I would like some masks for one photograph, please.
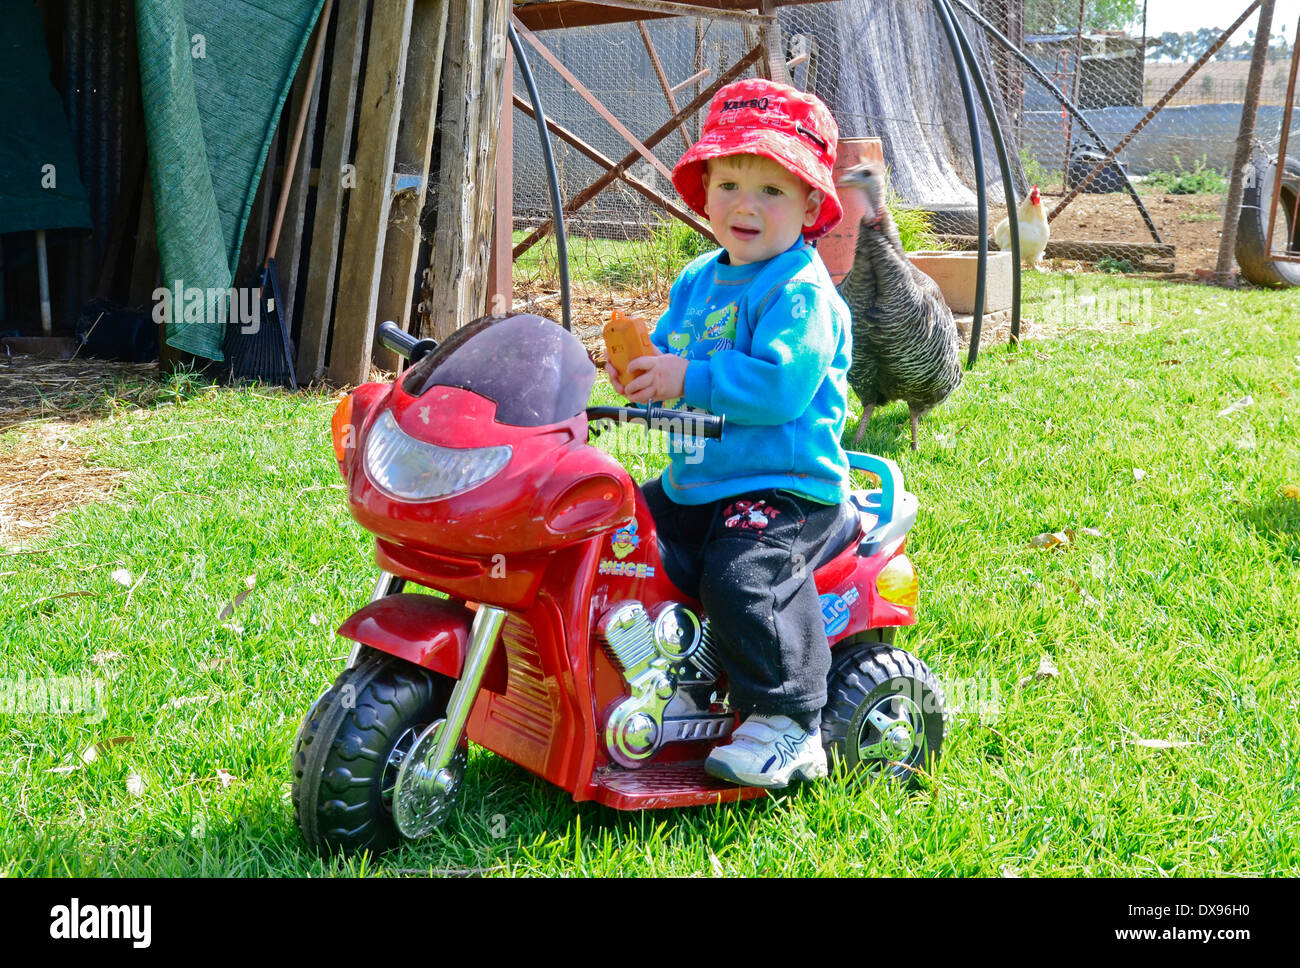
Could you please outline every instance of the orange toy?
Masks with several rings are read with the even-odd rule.
[[[659,350],[651,343],[645,320],[628,316],[618,310],[613,310],[609,322],[603,327],[603,335],[606,347],[606,358],[616,370],[620,383],[626,386],[630,378],[627,369],[631,360],[644,356],[659,355]]]

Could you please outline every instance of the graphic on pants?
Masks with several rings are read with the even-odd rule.
[[[744,500],[738,500],[728,505],[724,510],[724,527],[757,530],[765,529],[773,518],[782,513],[777,509],[772,507],[762,500],[755,502]]]
[[[826,636],[836,635],[849,625],[851,605],[859,599],[859,593],[857,587],[849,587],[842,596],[831,593],[824,594],[820,596],[822,614]]]
[[[637,533],[638,525],[634,519],[626,526],[615,531],[612,537],[612,550],[617,558],[623,559],[637,549],[640,539]]]

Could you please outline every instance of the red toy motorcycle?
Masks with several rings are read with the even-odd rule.
[[[584,799],[627,810],[717,803],[761,795],[763,789],[734,786],[706,775],[702,761],[737,725],[702,607],[672,584],[674,549],[660,541],[639,487],[616,459],[588,443],[589,422],[609,419],[648,422],[703,446],[723,433],[723,418],[663,408],[586,407],[596,371],[580,340],[549,319],[522,314],[473,322],[440,344],[412,338],[389,322],[380,327],[380,341],[412,362],[394,384],[363,384],[341,403],[333,419],[334,445],[354,518],[375,535],[380,577],[371,600],[337,630],[356,643],[345,670],[305,716],[293,753],[295,813],[307,842],[322,849],[380,850],[427,834],[446,818],[463,777],[469,739]],[[918,583],[903,547],[918,508],[892,461],[851,453],[851,464],[879,475],[881,488],[853,493],[837,555],[814,572],[833,660],[821,730],[828,750],[854,767],[907,779],[941,750],[945,720],[942,690],[923,662],[890,645],[897,627],[914,624]],[[435,593],[403,591],[409,581]]]

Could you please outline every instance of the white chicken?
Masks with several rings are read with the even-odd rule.
[[[1037,269],[1037,264],[1042,257],[1048,242],[1050,230],[1037,185],[1033,186],[1029,195],[1017,208],[1017,216],[1019,227],[1019,240],[1022,262]],[[993,239],[999,249],[1005,251],[1012,248],[1009,217],[999,222],[993,231]]]

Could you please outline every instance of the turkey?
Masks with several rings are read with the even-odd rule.
[[[916,451],[919,418],[945,400],[961,382],[958,335],[954,318],[936,283],[913,266],[904,254],[898,233],[884,201],[884,175],[876,166],[866,165],[847,171],[837,183],[837,189],[860,191],[867,204],[859,226],[853,265],[837,288],[852,313],[852,358],[847,381],[863,404],[863,414],[852,446],[857,447],[876,406],[901,398],[911,411],[912,449]]]

